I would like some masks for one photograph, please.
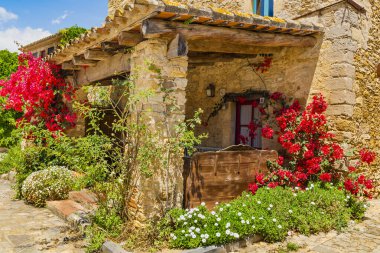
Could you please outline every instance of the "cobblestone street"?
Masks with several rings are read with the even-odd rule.
[[[80,253],[85,251],[81,248],[83,243],[79,237],[69,229],[69,226],[45,208],[35,208],[26,204],[22,201],[16,201],[12,200],[14,193],[11,189],[9,181],[0,180],[0,253],[35,253],[39,252],[58,253]]]

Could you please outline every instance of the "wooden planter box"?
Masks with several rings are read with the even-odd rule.
[[[188,162],[188,169],[185,168],[185,195],[184,204],[186,208],[192,208],[197,206],[204,202],[208,208],[212,208],[216,202],[227,202],[241,195],[243,191],[247,191],[249,184],[253,182],[256,174],[260,172],[266,173],[268,171],[267,164],[267,160],[276,161],[278,157],[277,151],[257,150],[247,150],[245,151],[221,151],[215,152],[195,153]]]

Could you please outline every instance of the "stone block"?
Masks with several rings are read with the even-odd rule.
[[[123,249],[120,245],[115,243],[111,241],[107,241],[102,245],[101,252],[104,253],[128,253],[127,251]]]
[[[344,63],[340,64],[336,64],[332,65],[331,70],[331,76],[334,77],[349,77],[354,78],[355,76],[355,67],[352,65],[347,63]]]
[[[338,77],[340,78],[335,78],[329,81],[326,81],[327,85],[328,88],[333,91],[338,90],[352,90],[353,88],[353,84],[354,82],[352,78],[346,77]]]
[[[326,113],[329,116],[344,116],[351,117],[353,116],[354,106],[352,105],[332,105],[328,107]]]
[[[332,105],[347,104],[351,105],[355,105],[356,101],[356,97],[354,92],[347,90],[336,90],[331,93],[329,100],[329,104]]]
[[[335,124],[334,125],[338,131],[348,131],[352,132],[355,131],[355,125],[353,121],[340,118],[339,118],[335,120]]]

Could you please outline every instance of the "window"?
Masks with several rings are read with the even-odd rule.
[[[40,52],[40,57],[43,58],[46,56],[46,51],[44,50]]]
[[[252,0],[253,2],[253,13],[256,14],[264,16],[269,16],[273,17],[274,11],[274,0]]]
[[[33,57],[37,58],[38,57],[38,53],[36,51],[34,54],[33,52]]]
[[[50,47],[49,49],[48,47],[48,55],[52,54],[54,52],[55,48],[54,47]]]
[[[261,125],[261,114],[258,106],[253,106],[254,101],[245,101],[243,102],[237,102],[236,110],[236,126],[235,141],[237,145],[242,144],[249,145],[255,148],[262,148]]]

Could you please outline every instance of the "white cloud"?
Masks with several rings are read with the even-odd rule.
[[[8,28],[4,30],[0,30],[0,50],[5,49],[15,52],[19,49],[15,42],[16,41],[22,45],[25,45],[32,42],[37,40],[48,36],[52,34],[48,31],[41,28],[36,28],[36,29],[29,27],[23,28],[21,29],[13,27],[14,28]]]
[[[66,19],[69,15],[68,11],[64,11],[64,14],[53,20],[52,19],[52,24],[59,24]]]
[[[4,23],[11,20],[15,20],[18,19],[18,16],[15,14],[6,10],[6,9],[0,6],[0,23]]]

